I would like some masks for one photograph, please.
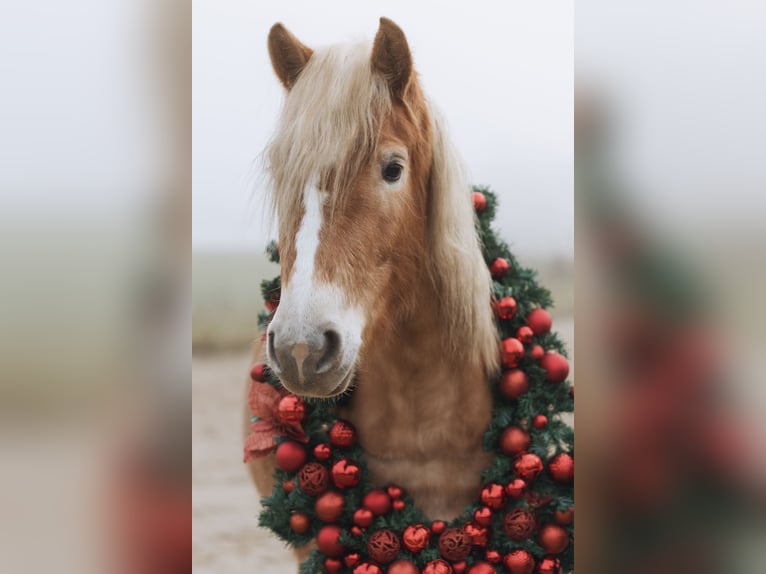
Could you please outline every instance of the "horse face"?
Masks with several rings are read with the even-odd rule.
[[[383,344],[375,335],[383,332],[403,309],[409,280],[424,270],[417,268],[425,248],[425,209],[428,166],[430,162],[430,125],[419,88],[410,84],[411,62],[408,48],[400,29],[388,21],[382,21],[372,52],[372,68],[367,54],[363,65],[386,80],[389,100],[385,116],[376,118],[375,140],[357,150],[346,148],[346,154],[333,157],[330,166],[313,174],[301,191],[278,199],[282,288],[280,304],[268,328],[267,351],[271,367],[290,391],[305,396],[329,397],[345,392],[353,382],[361,359],[373,344]],[[270,49],[276,73],[287,89],[300,91],[300,84],[322,73],[321,62],[310,62],[313,53],[277,24],[270,35]],[[334,185],[345,166],[355,166],[342,188]],[[336,83],[345,70],[326,69]],[[308,78],[299,77],[306,65],[314,65]],[[402,99],[405,88],[410,101]],[[299,166],[303,157],[292,159]],[[339,102],[327,102],[330,108]]]

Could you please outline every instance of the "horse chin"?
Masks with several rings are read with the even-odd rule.
[[[334,381],[323,380],[321,385],[314,385],[309,381],[302,385],[293,383],[282,379],[282,385],[289,391],[301,397],[314,398],[332,398],[342,394],[352,387],[356,374],[356,370],[353,365],[343,373]]]

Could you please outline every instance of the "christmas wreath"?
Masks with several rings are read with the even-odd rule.
[[[495,453],[494,462],[482,472],[483,485],[475,501],[454,521],[428,520],[397,485],[375,486],[370,483],[363,453],[352,425],[336,416],[332,402],[307,400],[288,393],[264,364],[253,365],[249,403],[253,414],[252,431],[245,444],[245,461],[275,452],[275,486],[271,495],[263,499],[260,523],[295,548],[315,541],[317,547],[300,566],[300,573],[403,574],[488,574],[498,572],[517,574],[571,572],[573,567],[574,469],[573,431],[558,415],[573,411],[574,389],[565,382],[570,371],[563,344],[551,330],[551,317],[545,309],[552,304],[550,293],[535,282],[536,272],[520,267],[506,244],[491,229],[497,199],[488,188],[473,188],[473,199],[483,254],[493,277],[494,305],[500,339],[503,370],[490,384],[493,390],[492,421],[484,436],[484,448]],[[279,277],[262,285],[267,311],[259,317],[264,327],[278,303],[279,282]],[[277,245],[271,244],[267,250],[273,262],[278,262]]]

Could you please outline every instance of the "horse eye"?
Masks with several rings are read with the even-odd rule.
[[[398,181],[401,177],[403,166],[397,163],[390,163],[383,168],[382,173],[383,179],[388,182],[391,183]]]

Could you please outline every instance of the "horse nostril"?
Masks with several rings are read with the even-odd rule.
[[[270,359],[273,365],[277,370],[281,370],[277,355],[275,348],[275,335],[273,331],[268,332],[268,344],[267,352]]]
[[[341,345],[341,337],[335,330],[326,330],[324,333],[325,343],[324,348],[324,352],[317,362],[316,365],[316,372],[321,373],[329,369],[333,364],[335,360],[340,353]]]

